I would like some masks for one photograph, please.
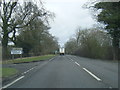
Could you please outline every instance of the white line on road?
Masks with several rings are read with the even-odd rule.
[[[74,61],[70,58],[68,58],[72,61]]]
[[[112,87],[109,87],[109,89],[112,89]]]
[[[70,58],[72,62],[74,60]]]
[[[35,68],[35,67],[32,68],[22,73],[22,75],[27,73]]]
[[[84,70],[97,80],[99,81],[103,81],[101,79],[96,76],[88,70],[85,68],[82,69]],[[79,63],[75,62],[76,65],[77,63],[77,65],[82,67]],[[73,61],[70,57],[69,59]]]
[[[80,64],[76,62],[75,62],[79,67],[80,65]]]
[[[54,57],[48,60],[51,61],[56,58]]]
[[[89,71],[85,68],[83,68],[83,69],[96,79],[99,81],[103,81],[102,80]]]
[[[1,88],[3,89],[8,87],[20,80],[26,76],[22,76],[18,78],[9,84],[8,84]]]

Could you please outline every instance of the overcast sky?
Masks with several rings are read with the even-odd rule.
[[[91,12],[88,10],[81,7],[89,0],[44,0],[46,9],[52,12],[54,12],[56,17],[55,17],[53,22],[52,20],[50,27],[51,25],[50,33],[54,36],[58,37],[59,43],[62,47],[69,39],[69,38],[73,37],[77,28],[79,27],[84,28],[88,28],[92,27],[92,25],[96,23],[92,17]]]

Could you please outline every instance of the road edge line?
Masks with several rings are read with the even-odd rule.
[[[18,78],[12,82],[2,87],[1,89],[7,88],[8,87],[20,80],[26,76],[22,76]]]
[[[49,59],[49,61],[51,61],[57,57],[55,55],[53,58]]]
[[[23,75],[34,69],[34,68],[37,66],[33,67],[32,68],[27,70],[28,71],[23,72],[22,75]]]

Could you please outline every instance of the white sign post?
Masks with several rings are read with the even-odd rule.
[[[14,55],[18,55],[19,54],[22,59],[23,48],[12,48],[11,52],[12,58],[13,59],[14,59]]]

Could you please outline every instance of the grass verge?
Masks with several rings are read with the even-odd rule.
[[[5,78],[12,76],[18,73],[18,70],[17,70],[13,68],[0,68],[0,77]]]
[[[32,57],[22,58],[11,60],[4,61],[1,63],[5,64],[16,63],[24,63],[22,62],[26,63],[24,62],[30,62],[43,60],[47,60],[54,57],[56,55],[42,55],[44,56],[40,56]]]

